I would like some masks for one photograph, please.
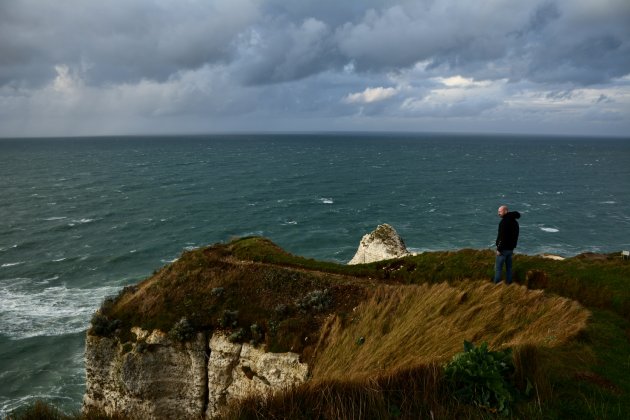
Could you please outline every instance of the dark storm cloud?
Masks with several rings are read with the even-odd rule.
[[[602,1],[485,2],[481,3],[458,0],[445,2],[377,1],[294,1],[266,0],[165,2],[116,0],[101,2],[74,0],[59,2],[25,0],[1,2],[0,7],[0,84],[20,83],[37,86],[55,77],[54,65],[64,64],[82,72],[87,83],[134,82],[143,79],[164,80],[180,71],[199,68],[205,64],[229,63],[245,84],[275,83],[299,79],[352,62],[358,71],[391,71],[409,67],[420,61],[429,61],[429,68],[482,78],[530,79],[539,82],[571,82],[579,85],[603,82],[630,73],[630,3],[624,0]]]
[[[232,64],[236,74],[243,83],[250,85],[283,82],[300,79],[341,64],[341,60],[336,52],[336,48],[332,41],[330,29],[326,23],[309,17],[300,23],[287,22],[283,19],[274,19],[273,23],[256,26],[243,35],[238,45],[238,57]]]
[[[24,126],[33,133],[63,132],[81,118],[83,132],[108,130],[114,120],[124,129],[162,126],[187,129],[189,121],[197,118],[196,129],[223,127],[254,128],[249,122],[256,120],[262,129],[273,119],[295,127],[309,118],[320,118],[315,128],[326,128],[322,121],[334,121],[361,129],[367,121],[412,121],[425,118],[441,121],[481,121],[489,115],[490,125],[531,115],[545,116],[553,127],[575,127],[574,121],[618,122],[617,133],[625,130],[630,99],[630,2],[626,0],[535,0],[530,2],[450,0],[119,0],[94,1],[0,0],[0,134],[21,133]],[[371,127],[389,129],[374,122]],[[233,125],[219,125],[229,119]]]
[[[207,63],[217,62],[229,59],[233,39],[256,18],[258,12],[254,1],[244,0],[207,2],[195,1],[185,3],[170,1],[163,2],[114,0],[98,2],[75,0],[56,2],[25,0],[2,2],[0,9],[0,84],[23,83],[30,85],[38,85],[54,77],[54,65],[64,64],[83,72],[88,81],[95,84],[114,82],[133,82],[143,79],[164,80],[178,71],[198,68]]]
[[[361,21],[346,24],[339,28],[337,36],[340,47],[347,56],[355,60],[359,68],[375,70],[407,67],[419,61],[430,61],[429,68],[445,68],[456,74],[495,78],[530,79],[541,82],[568,82],[580,85],[598,83],[630,73],[630,7],[630,2],[620,1],[544,2],[531,7],[531,3],[495,2],[490,7],[477,3],[459,1],[447,2],[453,7],[444,7],[438,1],[428,8],[395,6],[385,9],[368,11]]]

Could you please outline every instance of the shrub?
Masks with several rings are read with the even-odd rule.
[[[239,311],[237,310],[233,311],[227,310],[225,310],[222,315],[221,318],[219,318],[218,322],[220,326],[224,328],[231,327],[236,327],[238,324],[238,319]]]
[[[515,387],[511,384],[510,379],[514,372],[511,350],[501,351],[489,351],[486,341],[476,348],[472,343],[464,341],[464,352],[456,355],[445,367],[445,374],[447,383],[454,397],[462,403],[471,404],[484,408],[492,412],[497,412],[504,415],[508,415],[510,411],[510,405],[514,400],[517,392]]]
[[[234,332],[228,337],[229,341],[234,343],[239,342],[241,342],[245,337],[245,331],[243,328],[239,328],[238,330]]]
[[[332,303],[332,298],[329,293],[328,288],[323,290],[315,290],[308,293],[303,297],[296,301],[296,306],[305,313],[311,309],[318,312],[321,312],[329,308]]]
[[[255,345],[261,342],[264,336],[264,333],[262,328],[257,324],[252,324],[250,327],[251,336],[252,338],[251,342],[254,346]]]
[[[168,334],[170,338],[176,341],[180,342],[184,342],[190,340],[195,334],[195,330],[188,320],[184,317],[174,324],[174,325]]]
[[[93,314],[91,321],[92,326],[90,330],[91,334],[104,337],[108,336],[115,332],[121,325],[121,321],[115,319],[111,320],[105,315],[98,311]]]

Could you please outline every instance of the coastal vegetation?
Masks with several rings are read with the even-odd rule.
[[[513,285],[491,284],[494,257],[491,251],[470,250],[430,252],[398,259],[351,266],[293,256],[263,237],[249,237],[186,252],[174,263],[161,268],[140,284],[123,289],[118,296],[107,299],[92,320],[91,335],[116,337],[122,344],[138,341],[131,328],[166,331],[173,340],[186,342],[198,331],[225,331],[233,341],[246,341],[274,352],[296,351],[310,367],[310,381],[267,398],[253,396],[231,405],[222,413],[225,419],[250,418],[503,418],[625,418],[630,409],[630,264],[617,255],[584,254],[558,261],[536,256],[516,255]],[[35,404],[8,418],[110,418],[98,413],[66,415],[45,404]],[[35,411],[52,413],[49,417],[32,415]]]

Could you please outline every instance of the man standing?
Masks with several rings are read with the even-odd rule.
[[[496,241],[496,251],[495,270],[494,283],[499,283],[501,278],[503,263],[506,267],[506,284],[512,284],[512,259],[513,251],[517,244],[519,233],[519,225],[516,219],[520,219],[520,213],[516,211],[509,212],[507,205],[501,205],[498,210],[498,214],[501,219],[498,229],[498,233]]]

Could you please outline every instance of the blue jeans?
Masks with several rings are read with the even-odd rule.
[[[513,250],[503,250],[500,255],[496,256],[495,264],[495,268],[494,283],[498,283],[501,281],[501,277],[503,264],[505,264],[506,268],[506,283],[511,285],[512,281],[512,260]]]

